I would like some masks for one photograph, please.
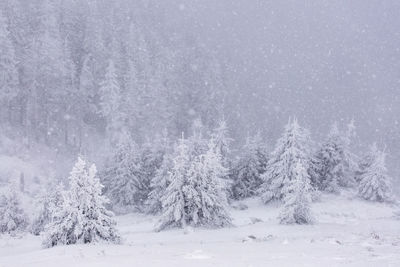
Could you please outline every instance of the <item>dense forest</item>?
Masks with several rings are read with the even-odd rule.
[[[165,129],[173,136],[188,130],[194,118],[200,118],[205,125],[214,126],[217,118],[222,115],[225,90],[223,79],[223,69],[212,53],[204,48],[195,36],[167,35],[163,27],[163,15],[153,12],[155,3],[144,1],[120,1],[116,2],[98,1],[39,1],[35,2],[15,1],[2,1],[1,24],[2,51],[1,60],[2,74],[2,123],[12,126],[10,130],[25,138],[27,145],[32,142],[39,142],[61,150],[72,149],[84,153],[98,136],[105,137],[110,141],[122,132],[132,132],[138,141],[148,140]]]

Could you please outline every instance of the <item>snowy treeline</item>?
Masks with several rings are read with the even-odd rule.
[[[192,135],[178,140],[169,140],[168,136],[145,145],[141,148],[132,141],[121,143],[104,174],[104,181],[107,193],[113,201],[118,211],[128,210],[131,205],[138,211],[159,215],[161,219],[156,229],[191,226],[222,226],[231,224],[226,204],[230,200],[237,200],[258,195],[266,203],[274,200],[284,202],[280,219],[281,223],[311,223],[315,221],[311,209],[312,201],[318,200],[319,192],[338,193],[344,188],[355,189],[361,198],[376,201],[391,201],[391,180],[386,171],[383,151],[379,151],[376,145],[372,147],[371,152],[360,160],[351,150],[351,141],[355,134],[354,123],[350,122],[344,130],[339,129],[338,125],[334,124],[326,140],[320,144],[313,142],[309,131],[301,126],[296,119],[291,119],[286,126],[273,151],[269,152],[265,142],[259,134],[248,138],[239,157],[234,158],[231,149],[229,131],[225,121],[221,120],[216,128],[209,131],[198,121],[193,122]]]
[[[158,231],[170,228],[201,227],[226,227],[233,224],[230,214],[229,202],[255,196],[259,197],[263,202],[278,201],[282,203],[282,209],[278,219],[281,224],[307,224],[319,221],[312,213],[312,201],[318,201],[318,195],[322,192],[338,194],[344,188],[353,188],[359,197],[369,201],[390,202],[394,200],[391,191],[391,179],[388,175],[385,164],[385,152],[379,149],[376,144],[372,145],[369,153],[360,159],[350,151],[351,140],[354,135],[354,126],[351,122],[344,132],[335,123],[325,142],[321,144],[314,143],[308,130],[302,127],[296,119],[290,119],[274,148],[270,153],[259,134],[247,139],[240,157],[234,157],[231,149],[229,131],[225,121],[221,120],[215,128],[209,131],[198,119],[192,124],[191,135],[175,140],[165,135],[138,146],[128,133],[118,143],[107,165],[98,178],[96,167],[79,158],[69,175],[67,188],[62,185],[53,186],[41,202],[43,208],[31,224],[30,231],[35,234],[44,233],[44,246],[49,247],[61,244],[87,243],[103,241],[119,243],[121,239],[115,228],[112,209],[118,212],[144,212],[160,217],[154,229]],[[25,230],[29,221],[22,208],[18,197],[20,193],[10,189],[2,196],[0,204],[0,228],[2,233],[14,233]],[[105,186],[104,191],[100,179]]]

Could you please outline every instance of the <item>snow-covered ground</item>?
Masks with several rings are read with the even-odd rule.
[[[298,225],[292,226],[279,225],[276,218],[280,209],[276,203],[265,207],[256,199],[251,199],[244,202],[249,208],[245,210],[232,209],[235,227],[216,230],[202,229],[173,230],[157,233],[152,230],[157,218],[138,214],[132,214],[118,217],[118,227],[124,239],[124,245],[85,245],[63,246],[42,250],[40,237],[28,235],[20,237],[0,236],[0,267],[29,266],[29,267],[64,266],[148,266],[230,266],[353,266],[391,266],[395,267],[400,266],[400,219],[394,216],[395,207],[386,204],[370,203],[351,198],[351,194],[342,194],[341,196],[323,195],[320,201],[313,204],[313,210],[318,221],[315,225],[302,226]]]

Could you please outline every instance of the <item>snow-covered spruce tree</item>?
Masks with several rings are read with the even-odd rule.
[[[375,157],[378,153],[378,148],[376,143],[373,143],[370,147],[370,148],[367,154],[358,161],[358,166],[355,172],[355,181],[359,184],[362,178],[362,177],[365,173],[367,168],[371,166],[373,162]]]
[[[40,202],[42,206],[39,214],[32,223],[30,230],[32,234],[36,235],[40,235],[40,233],[44,232],[46,225],[53,221],[53,217],[57,210],[58,209],[62,208],[63,202],[63,193],[64,189],[61,183],[55,187],[49,187],[47,193]]]
[[[314,220],[313,216],[311,212],[310,206],[312,199],[311,194],[312,188],[310,184],[310,179],[307,170],[300,160],[295,165],[293,176],[294,174],[294,178],[290,180],[288,185],[284,189],[284,204],[283,209],[280,214],[279,219],[281,224],[308,224],[313,222]]]
[[[119,212],[124,212],[132,210],[142,210],[143,204],[147,197],[148,189],[148,185],[143,182],[143,175],[140,164],[140,149],[128,134],[125,139],[118,144],[116,151],[102,175],[102,180],[105,187],[105,193],[110,199],[114,209]]]
[[[317,189],[329,192],[339,192],[339,186],[345,184],[343,181],[351,176],[348,171],[346,162],[345,151],[345,143],[343,135],[340,132],[336,123],[332,127],[327,139],[322,145],[313,158],[311,166],[309,170],[313,186]]]
[[[4,194],[0,196],[0,233],[12,233],[25,230],[28,224],[28,218],[21,206],[21,202],[20,201],[19,196],[14,189],[9,188]]]
[[[282,200],[287,190],[286,188],[289,184],[296,176],[296,165],[299,161],[304,168],[308,169],[310,162],[310,141],[309,132],[298,124],[297,119],[289,120],[289,121],[282,136],[278,141],[274,150],[272,153],[267,165],[266,172],[262,175],[263,183],[260,188],[261,197],[264,203],[266,203],[272,200]]]
[[[115,228],[115,223],[112,212],[108,211],[105,206],[109,200],[102,195],[102,186],[99,180],[96,176],[97,171],[95,165],[88,166],[86,162],[79,157],[70,174],[69,181],[69,190],[64,193],[64,201],[62,207],[57,208],[52,215],[54,219],[46,228],[46,237],[43,243],[44,247],[52,247],[58,245],[66,245],[80,243],[89,243],[103,241],[116,243],[120,242],[120,238]]]
[[[169,176],[170,178],[170,172],[173,166],[173,154],[169,153],[163,156],[163,161],[160,167],[157,171],[150,184],[151,190],[146,201],[146,212],[152,214],[159,214],[162,210],[161,196],[163,195],[167,188],[170,183]]]
[[[196,226],[201,226],[222,227],[231,225],[232,220],[227,209],[227,182],[225,179],[227,170],[223,165],[222,158],[218,151],[215,151],[215,144],[213,139],[210,139],[207,152],[194,160],[189,171],[189,183],[188,187],[184,189],[188,195],[188,199],[195,203],[194,209],[191,210],[192,214],[192,224]],[[194,189],[196,189],[198,195],[189,193]]]
[[[176,153],[175,157],[173,158],[172,167],[169,173],[168,179],[170,183],[161,197],[162,212],[159,224],[156,226],[156,230],[162,230],[169,227],[185,227],[187,222],[186,213],[186,200],[183,191],[183,187],[187,182],[187,177],[190,164],[190,159],[189,148],[186,140],[182,137],[175,149]]]
[[[156,196],[158,191],[165,186],[164,180],[162,174],[164,171],[160,169],[167,166],[163,166],[164,158],[169,151],[169,141],[166,135],[162,136],[157,135],[152,141],[148,140],[142,145],[140,155],[140,165],[142,176],[142,181],[143,187],[142,192],[146,194],[145,204],[145,208],[146,212],[154,213],[157,208],[152,204],[156,204],[153,201],[159,202],[155,199],[149,199]]]
[[[249,197],[256,195],[258,189],[263,182],[261,175],[265,172],[268,160],[268,156],[267,151],[259,133],[253,137],[247,137],[246,143],[244,147],[244,151],[240,158],[234,165],[231,171],[230,177],[233,181],[232,190],[232,197],[235,199],[241,199]]]
[[[386,153],[373,147],[372,146],[371,153],[372,161],[370,165],[365,168],[364,172],[361,177],[358,190],[358,194],[361,198],[372,201],[383,202],[387,202],[393,200],[391,188],[392,188],[391,182],[391,178],[388,176],[385,161]]]
[[[226,168],[225,176],[221,178],[223,178],[226,183],[227,196],[231,197],[233,195],[232,190],[233,182],[231,178],[232,167],[231,152],[231,144],[233,140],[229,135],[229,130],[226,122],[223,117],[218,123],[217,127],[213,129],[210,135],[211,140],[213,140],[215,148],[215,152],[219,154],[221,158],[221,162],[222,166]]]
[[[155,151],[159,151],[153,155],[159,155],[160,157],[156,156],[155,159],[162,159],[161,165],[157,169],[153,170],[151,175],[150,190],[148,197],[146,201],[146,212],[152,214],[159,214],[162,208],[160,199],[162,195],[168,186],[170,181],[168,179],[170,170],[172,169],[173,163],[173,154],[170,150],[169,140],[165,139],[158,147]],[[156,165],[159,164],[158,160]],[[152,166],[153,164],[149,165]]]
[[[162,212],[160,221],[157,230],[162,230],[167,228],[191,226],[220,227],[226,226],[231,224],[231,219],[226,207],[227,205],[227,200],[225,191],[226,181],[223,180],[226,170],[222,165],[220,155],[215,152],[215,144],[211,140],[208,151],[204,154],[192,156],[189,153],[189,149],[182,138],[177,148],[178,153],[173,162],[173,166],[169,176],[170,183],[161,199],[162,205]]]

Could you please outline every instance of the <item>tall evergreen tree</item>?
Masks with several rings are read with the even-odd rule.
[[[281,224],[308,224],[314,221],[312,213],[310,208],[311,200],[311,190],[310,179],[307,170],[299,160],[295,165],[294,172],[294,176],[292,180],[290,180],[288,185],[285,189],[284,196],[284,205],[283,209],[280,214],[279,218]]]
[[[95,165],[89,167],[85,161],[79,158],[70,174],[69,181],[69,190],[65,193],[63,206],[58,208],[53,216],[54,220],[46,228],[46,237],[43,243],[44,247],[50,247],[58,245],[66,245],[80,243],[89,243],[101,241],[115,242],[119,242],[120,238],[115,228],[115,222],[112,217],[114,215],[104,207],[108,203],[108,199],[102,196],[102,186],[99,180],[96,176],[97,171]]]
[[[312,181],[314,187],[320,190],[331,192],[339,192],[339,186],[347,186],[352,183],[353,175],[350,171],[349,166],[350,166],[347,149],[347,143],[344,135],[339,130],[336,123],[334,124],[328,136],[327,140],[323,143],[321,148],[317,152],[313,159],[311,167],[309,171]]]
[[[141,168],[146,180],[148,187],[149,193],[146,202],[146,211],[149,213],[155,214],[159,213],[161,206],[160,197],[163,192],[166,188],[169,182],[167,180],[168,173],[171,167],[171,161],[172,163],[169,141],[165,132],[162,136],[157,136],[152,142],[148,141],[142,146],[141,153]]]
[[[310,162],[310,141],[309,132],[298,124],[297,119],[294,119],[289,121],[282,136],[278,141],[269,161],[265,172],[262,176],[264,181],[260,188],[262,200],[266,203],[274,199],[281,200],[285,197],[285,192],[287,192],[287,188],[292,180],[296,178],[296,164],[301,164],[306,169],[308,169]]]
[[[162,205],[161,198],[165,192],[171,181],[169,180],[170,176],[170,172],[173,167],[173,157],[172,153],[168,153],[164,155],[162,163],[160,167],[156,172],[150,184],[151,190],[148,196],[146,203],[146,211],[151,214],[157,214],[161,213],[162,209]]]
[[[136,143],[133,140],[129,134],[117,146],[115,153],[112,157],[102,176],[103,182],[105,185],[105,192],[110,199],[114,209],[117,211],[124,212],[131,210],[142,210],[145,201],[147,197],[148,189],[148,185],[144,182],[143,173],[141,168],[140,155],[140,150]]]
[[[161,198],[163,211],[162,212],[158,230],[173,227],[197,226],[216,227],[223,227],[231,224],[231,219],[226,207],[227,200],[225,192],[226,182],[223,180],[226,170],[222,165],[220,155],[215,152],[215,144],[211,140],[208,150],[205,154],[197,155],[192,157],[188,154],[189,150],[183,139],[177,147],[178,155],[174,160],[174,164],[169,179],[171,181],[164,194]]]
[[[268,155],[263,142],[260,135],[258,134],[253,137],[248,137],[245,145],[243,149],[244,151],[237,163],[232,168],[230,176],[233,181],[232,190],[232,195],[234,199],[241,199],[253,196],[257,194],[257,191],[263,182],[261,175],[262,176],[266,169],[268,161]]]
[[[162,212],[159,224],[156,226],[157,230],[162,230],[169,227],[186,227],[187,223],[186,212],[186,198],[183,191],[183,188],[186,183],[188,171],[190,166],[190,159],[189,148],[186,140],[182,138],[176,148],[176,155],[173,160],[173,165],[169,173],[168,181],[170,181],[170,183],[161,197]]]
[[[360,176],[361,179],[359,184],[358,193],[359,196],[367,200],[381,202],[387,202],[393,200],[391,178],[388,176],[385,162],[386,154],[382,151],[377,150],[376,148],[372,147],[371,150],[371,158],[372,156],[371,164],[365,168],[364,173]]]
[[[355,173],[355,181],[359,184],[363,175],[365,174],[367,168],[369,168],[372,164],[373,163],[376,156],[379,152],[378,153],[378,148],[376,143],[373,143],[370,148],[367,154],[358,161],[358,167]]]

